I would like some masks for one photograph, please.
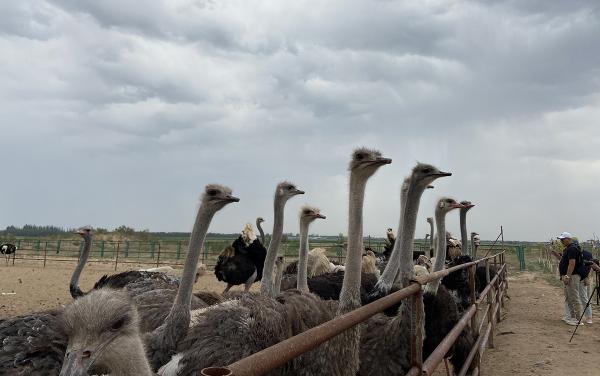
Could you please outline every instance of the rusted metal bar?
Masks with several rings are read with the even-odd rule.
[[[466,359],[463,365],[458,374],[458,376],[465,376],[468,371],[471,364],[474,358],[476,353],[479,351],[479,347],[483,337],[479,335],[476,341]],[[482,322],[483,324],[483,319]]]
[[[208,367],[210,368],[206,368],[201,371],[201,375],[206,376],[231,376],[233,375],[231,371],[229,369],[221,367]]]
[[[476,313],[476,309],[473,304],[464,314],[460,320],[444,338],[432,353],[425,361],[423,365],[423,375],[431,375],[435,370],[437,366],[442,360],[463,330],[468,324],[472,316]]]

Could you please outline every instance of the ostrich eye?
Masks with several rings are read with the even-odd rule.
[[[311,211],[310,210],[306,210],[302,213],[305,215],[310,215],[311,213]]]
[[[424,168],[422,171],[423,173],[428,174],[434,171],[432,170],[434,169],[427,167],[429,168]]]
[[[218,191],[214,189],[211,189],[207,191],[207,194],[210,196],[216,196],[218,193]]]
[[[288,186],[287,188],[288,190],[292,190],[296,187],[292,186]]]
[[[362,153],[358,153],[355,155],[355,159],[358,160],[362,160],[366,157],[365,154]]]
[[[122,318],[114,322],[111,326],[111,331],[115,331],[120,329],[124,326],[126,319],[124,318]]]

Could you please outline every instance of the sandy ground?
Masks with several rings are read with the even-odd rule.
[[[487,349],[482,360],[482,374],[500,376],[529,375],[560,375],[595,376],[600,375],[600,309],[597,314],[596,324],[580,327],[572,343],[568,343],[573,327],[568,326],[561,321],[563,306],[563,296],[560,288],[551,285],[536,274],[526,272],[513,274],[509,281],[509,295],[503,315],[504,320],[497,327],[495,339],[495,349]],[[71,298],[68,292],[68,283],[75,264],[67,262],[51,262],[43,269],[40,262],[21,262],[14,266],[6,266],[0,262],[0,293],[16,293],[12,295],[0,295],[0,318],[53,307],[71,302]],[[84,291],[92,287],[93,283],[103,275],[115,272],[112,264],[92,263],[85,268],[80,285]],[[195,290],[206,289],[219,292],[226,286],[222,283],[217,281],[211,271],[196,282]],[[442,375],[443,366],[439,366],[436,374]],[[252,289],[258,289],[257,283]],[[128,270],[124,268],[117,271]]]
[[[504,319],[497,327],[494,343],[495,349],[486,349],[482,361],[482,375],[506,376],[527,375],[564,376],[562,375],[595,376],[600,375],[600,310],[595,306],[595,324],[579,327],[573,341],[568,343],[574,328],[560,321],[564,314],[563,307],[564,296],[561,289],[551,285],[537,275],[529,272],[516,274],[509,279],[509,295],[511,299],[507,300],[506,309],[503,313]]]
[[[0,318],[4,318],[18,315],[24,313],[43,310],[66,304],[72,301],[68,288],[71,274],[75,267],[75,262],[49,262],[44,269],[41,261],[27,261],[19,260],[15,266],[6,266],[2,260],[0,264]],[[82,274],[80,284],[83,291],[89,290],[102,275],[115,273],[113,263],[89,263]],[[227,284],[217,281],[212,271],[207,271],[205,275],[201,277],[195,285],[195,291],[206,290],[222,292]],[[145,267],[153,267],[149,265],[124,265],[116,270],[117,272]],[[259,290],[259,285],[255,284],[252,290]],[[232,291],[243,289],[239,286],[233,288]]]

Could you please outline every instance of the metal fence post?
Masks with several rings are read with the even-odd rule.
[[[161,245],[159,241],[158,243],[158,249],[157,258],[156,267],[159,267],[161,252]]]
[[[45,241],[44,252],[44,262],[43,266],[45,269],[47,257],[47,247],[48,243],[49,242]]]
[[[102,240],[100,244],[100,257],[103,258],[104,256],[105,244],[105,240]]]
[[[120,241],[117,241],[116,255],[115,260],[115,271],[117,270],[119,255],[120,245]]]
[[[57,242],[56,254],[59,254],[61,245],[61,240],[60,238]]]
[[[177,242],[176,255],[176,259],[179,260],[181,255],[181,240],[178,240]]]

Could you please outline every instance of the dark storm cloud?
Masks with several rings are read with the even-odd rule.
[[[31,223],[121,225],[160,230],[188,230],[202,184],[218,181],[232,186],[243,202],[216,219],[215,231],[235,231],[256,216],[268,217],[273,188],[278,180],[290,179],[311,194],[290,204],[288,231],[298,231],[294,211],[305,201],[322,207],[329,217],[314,232],[335,233],[346,230],[346,167],[353,146],[374,146],[395,160],[374,177],[367,193],[365,232],[378,235],[398,221],[398,186],[417,159],[454,171],[454,177],[436,183],[436,190],[425,195],[418,232],[426,232],[425,221],[436,197],[447,194],[479,204],[471,213],[474,227],[487,238],[495,237],[498,224],[504,224],[511,239],[541,239],[565,229],[586,236],[593,231],[592,213],[600,209],[591,199],[598,184],[600,133],[596,126],[600,108],[599,8],[596,2],[495,1],[460,2],[333,1],[329,2],[165,1],[148,2],[51,0],[2,3],[0,26],[0,107],[3,150],[17,161],[5,168],[16,184],[0,188],[5,216],[0,225]],[[582,204],[590,214],[579,215]],[[85,199],[86,205],[72,205]]]

